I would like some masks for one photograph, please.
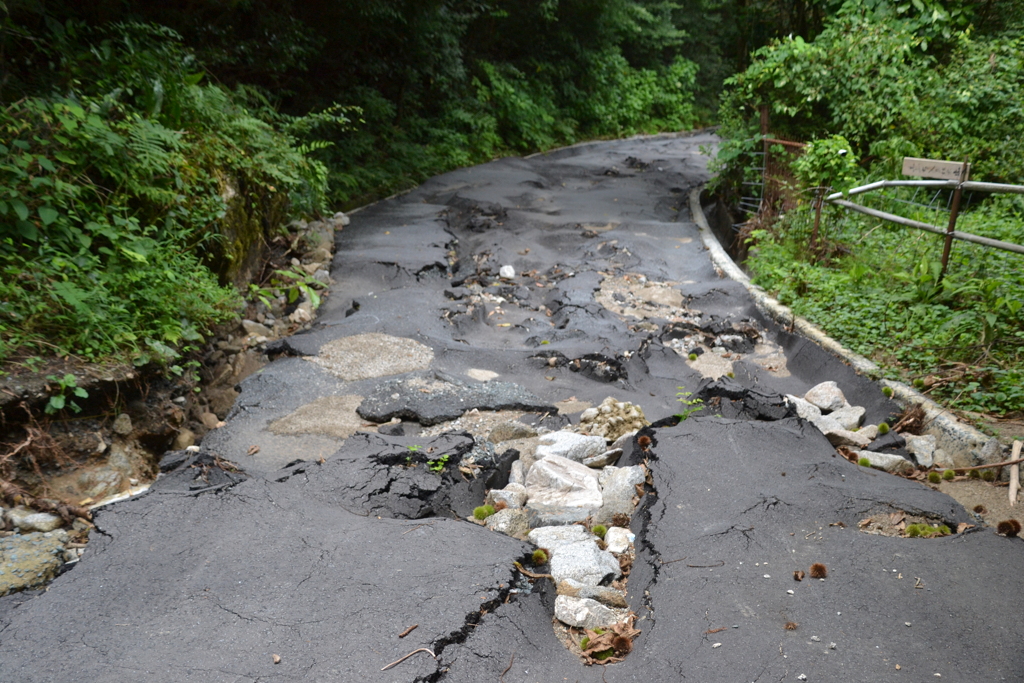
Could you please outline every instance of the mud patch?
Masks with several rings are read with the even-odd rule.
[[[649,281],[646,276],[638,274],[628,274],[615,277],[605,277],[595,295],[595,300],[605,308],[620,317],[637,319],[660,318],[675,322],[693,322],[700,319],[700,313],[684,307],[682,293],[675,287],[680,283],[669,281]]]
[[[327,343],[321,348],[318,356],[307,358],[342,379],[348,381],[356,381],[427,369],[434,358],[432,349],[414,340],[375,333],[369,333],[340,338]]]
[[[369,426],[355,411],[364,399],[358,395],[322,397],[297,409],[286,417],[276,420],[268,426],[270,432],[280,435],[293,435],[312,434],[340,438],[347,438],[358,431],[376,431],[376,426]]]

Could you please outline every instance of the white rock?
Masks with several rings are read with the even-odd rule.
[[[877,425],[866,425],[857,431],[871,441],[876,439],[878,435],[878,429]]]
[[[569,579],[576,581],[582,584],[595,586],[619,577],[621,572],[618,560],[609,552],[601,550],[594,539],[558,545],[554,548],[547,548],[552,551],[549,563],[550,571],[556,583]]]
[[[509,478],[509,484],[516,484],[525,485],[526,473],[526,467],[522,460],[517,460],[512,463]]]
[[[339,211],[334,214],[333,219],[341,222],[342,226],[346,226],[350,224],[350,218],[344,213]]]
[[[618,468],[606,467],[600,481],[602,486],[603,504],[594,514],[595,521],[602,522],[609,522],[618,514],[631,515],[634,509],[633,501],[637,494],[636,485],[644,483],[646,479],[646,470],[641,466],[631,466]]]
[[[827,415],[820,415],[815,418],[808,418],[808,420],[818,428],[822,433],[827,435],[830,432],[844,430],[841,424]]]
[[[63,520],[59,516],[44,512],[37,512],[20,506],[7,510],[5,516],[10,524],[19,528],[22,533],[41,532],[49,532],[59,528],[63,525]]]
[[[604,453],[584,459],[583,464],[589,467],[597,469],[603,468],[607,466],[612,465],[619,460],[623,453],[622,448],[616,448],[605,451]]]
[[[804,419],[813,422],[822,416],[821,411],[818,407],[803,399],[792,395],[786,395],[787,400],[793,404],[799,416]]]
[[[287,317],[291,322],[297,324],[302,324],[310,322],[312,319],[312,312],[310,307],[302,305],[308,302],[303,302]]]
[[[913,465],[906,459],[899,455],[891,454],[876,453],[870,451],[862,450],[856,452],[858,460],[866,457],[872,466],[893,473],[912,473],[915,469]]]
[[[826,437],[833,446],[851,446],[861,448],[865,448],[872,443],[870,439],[860,432],[855,432],[843,429],[834,429],[825,433]]]
[[[847,405],[845,397],[835,381],[827,381],[817,385],[804,394],[803,399],[818,407],[822,412],[826,413],[840,409]]]
[[[628,604],[624,593],[611,587],[603,586],[590,586],[579,583],[570,579],[558,583],[556,587],[557,594],[580,598],[586,598],[595,600],[611,608],[627,608]]]
[[[247,335],[254,335],[268,337],[272,335],[271,330],[266,326],[260,323],[250,320],[242,320],[241,324]]]
[[[528,535],[528,540],[538,547],[545,548],[552,551],[559,546],[574,543],[593,540],[593,536],[587,529],[580,525],[573,524],[565,526],[552,526],[538,527],[531,530]]]
[[[127,435],[131,433],[133,429],[132,422],[129,415],[125,413],[120,413],[116,418],[113,424],[112,428],[115,433],[122,435]]]
[[[615,440],[611,447],[613,449],[622,449],[624,452],[631,447],[633,439],[639,430],[632,430],[622,435]]]
[[[541,459],[548,456],[558,456],[582,463],[585,459],[602,454],[607,450],[607,442],[602,436],[589,436],[567,431],[556,431],[540,436],[536,450],[536,458]]]
[[[851,431],[857,430],[863,423],[866,411],[865,408],[858,406],[850,406],[841,408],[832,412],[828,416],[839,423],[845,429]]]
[[[529,521],[528,516],[522,509],[505,508],[486,518],[485,524],[489,529],[517,538],[523,538],[529,531]]]
[[[922,436],[907,434],[903,434],[908,452],[915,456],[918,465],[924,468],[929,468],[934,464],[936,447],[936,437],[933,435],[922,435]]]
[[[473,368],[466,371],[466,375],[476,380],[483,382],[489,381],[498,378],[499,374],[493,371]]]
[[[512,279],[516,277],[516,272],[513,266],[509,265],[505,265],[500,268],[499,273],[500,277],[508,279]]]
[[[604,539],[608,551],[616,554],[626,552],[631,544],[635,539],[635,535],[628,529],[621,527],[613,527],[607,529]]]
[[[564,595],[557,595],[555,602],[555,618],[567,625],[580,628],[589,629],[604,627],[624,621],[628,616],[628,610],[609,608],[595,600]]]
[[[547,456],[534,463],[526,477],[526,485],[528,498],[527,507],[541,524],[569,523],[586,519],[593,511],[601,508],[604,501],[596,472],[582,464],[559,456]]]
[[[522,484],[510,483],[503,489],[494,489],[488,492],[485,502],[489,504],[494,505],[500,502],[504,502],[508,508],[522,508],[526,503],[528,496],[526,488]]]
[[[936,448],[933,454],[933,465],[945,468],[951,468],[956,466],[952,458],[947,451],[941,448]]]

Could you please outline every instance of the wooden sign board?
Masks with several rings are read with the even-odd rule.
[[[967,177],[959,178],[964,165],[960,162],[937,160],[909,157],[904,157],[902,172],[904,176],[914,176],[944,180],[966,181]],[[970,164],[968,164],[965,176],[969,176]]]

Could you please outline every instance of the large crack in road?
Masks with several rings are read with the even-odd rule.
[[[913,680],[992,681],[1024,679],[1019,643],[1024,634],[1015,575],[1024,545],[981,528],[938,539],[902,539],[859,532],[864,515],[905,511],[954,526],[974,521],[958,504],[925,486],[849,463],[781,398],[831,379],[877,423],[895,409],[874,385],[834,357],[760,316],[743,287],[720,276],[704,251],[686,205],[687,191],[708,179],[699,146],[715,143],[710,134],[593,143],[527,159],[506,159],[436,177],[412,192],[358,211],[337,239],[332,290],[312,331],[274,345],[276,360],[246,382],[226,426],[210,433],[198,455],[182,459],[144,495],[98,512],[98,533],[76,568],[55,579],[48,591],[0,598],[0,681],[371,681],[478,682],[627,681],[879,681],[909,676]],[[651,477],[631,522],[636,551],[626,596],[641,633],[624,663],[585,668],[552,632],[554,589],[544,579],[530,585],[514,567],[533,547],[465,520],[489,489],[504,486],[521,443],[487,444],[482,434],[443,426],[464,410],[516,409],[526,421],[555,428],[609,396],[638,405],[654,424],[640,433],[652,443],[627,449],[620,464],[647,464]],[[828,578],[793,580],[815,562],[827,565]],[[481,464],[459,469],[469,453]],[[698,407],[685,421],[671,416]],[[372,421],[402,418],[379,429]]]

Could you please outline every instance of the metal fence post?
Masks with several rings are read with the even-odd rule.
[[[822,187],[818,187],[816,191],[815,210],[815,216],[810,246],[813,253],[816,249],[817,239],[818,238],[820,221],[826,188]]]

